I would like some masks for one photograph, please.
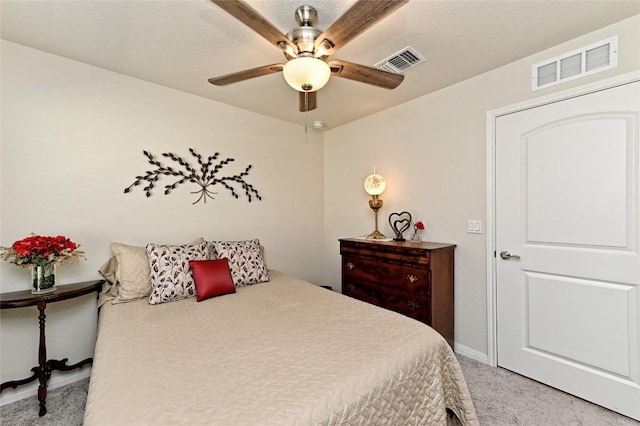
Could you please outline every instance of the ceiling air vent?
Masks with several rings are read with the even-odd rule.
[[[425,61],[424,57],[413,48],[409,46],[394,54],[382,61],[374,65],[386,71],[397,73],[401,73]]]
[[[537,90],[617,67],[618,57],[618,35],[608,39],[585,47],[537,64],[532,67],[532,91]]]

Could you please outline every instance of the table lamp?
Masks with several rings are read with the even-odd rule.
[[[386,187],[386,182],[383,176],[375,173],[375,167],[374,169],[374,173],[368,176],[367,177],[364,182],[364,188],[367,193],[373,197],[369,201],[370,208],[374,211],[375,217],[375,230],[366,237],[368,239],[383,239],[387,238],[378,230],[378,210],[383,206],[383,200],[379,198],[379,195],[383,193]]]

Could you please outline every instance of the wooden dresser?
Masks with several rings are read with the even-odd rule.
[[[373,240],[355,239],[340,239],[340,253],[342,257],[342,293],[349,296],[395,311],[428,324],[445,337],[451,347],[454,342],[454,254],[455,244],[423,242],[418,243],[406,242],[381,242]]]

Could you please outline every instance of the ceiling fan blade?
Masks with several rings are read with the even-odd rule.
[[[255,68],[232,73],[208,79],[208,81],[212,84],[220,86],[234,83],[245,80],[270,74],[283,71],[283,64],[273,64],[271,65],[263,66]]]
[[[211,0],[211,1],[230,14],[253,30],[274,45],[284,51],[288,45],[295,53],[295,47],[291,41],[278,29],[259,13],[248,4],[241,0]]]
[[[389,89],[393,89],[399,86],[404,79],[404,75],[393,73],[367,66],[352,63],[340,60],[333,60],[328,62],[331,69],[332,75],[343,78],[373,85]]]
[[[318,56],[332,55],[339,48],[341,48],[358,35],[372,26],[377,22],[408,2],[408,0],[359,0],[339,18],[323,33],[317,38],[315,43],[316,51],[322,53]],[[327,39],[328,43],[323,42]]]
[[[316,91],[312,92],[299,92],[299,108],[300,112],[307,112],[316,109]]]

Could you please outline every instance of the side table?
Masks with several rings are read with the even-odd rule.
[[[30,370],[34,373],[31,377],[21,380],[4,382],[0,386],[0,392],[7,388],[16,388],[21,385],[29,383],[38,379],[40,384],[38,390],[38,398],[40,405],[39,416],[45,416],[46,410],[47,385],[53,370],[69,371],[92,363],[93,359],[88,358],[70,366],[66,365],[68,358],[60,360],[51,359],[47,361],[45,326],[45,311],[47,304],[55,302],[74,298],[95,292],[98,296],[103,286],[104,280],[90,281],[58,286],[55,292],[34,295],[28,290],[4,293],[0,293],[0,309],[10,309],[37,305],[39,312],[39,348],[38,359],[39,365]]]

